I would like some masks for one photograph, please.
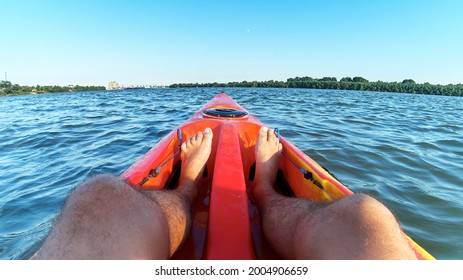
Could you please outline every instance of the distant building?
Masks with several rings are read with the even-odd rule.
[[[121,89],[120,85],[115,81],[110,81],[108,84],[108,90],[116,90]]]

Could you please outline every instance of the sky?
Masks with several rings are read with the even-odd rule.
[[[4,80],[4,72],[13,84],[28,85],[107,85],[110,80],[125,85],[169,85],[173,83],[284,80],[294,77],[310,76],[315,78],[334,77],[338,78],[360,76],[372,81],[380,80],[390,82],[412,79],[419,83],[444,84],[463,84],[463,1],[437,0],[340,1],[282,0],[278,1],[238,0],[152,1],[132,0],[128,1],[106,0],[52,1],[0,0],[0,80]]]

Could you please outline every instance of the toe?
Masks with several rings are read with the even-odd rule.
[[[211,129],[210,128],[206,128],[203,132],[203,141],[208,141],[212,140],[213,134]]]
[[[202,132],[198,132],[195,136],[194,138],[195,140],[196,141],[200,143],[202,142],[203,138],[203,134]]]
[[[181,150],[183,153],[186,152],[187,148],[187,144],[190,142],[188,141],[184,142],[181,144]]]
[[[273,144],[275,145],[278,144],[278,138],[276,136],[274,131],[269,129],[267,133],[268,135],[268,141]]]
[[[269,131],[268,127],[264,126],[262,126],[259,131],[259,139],[263,140],[267,140],[268,138],[268,131]]]
[[[196,134],[190,138],[189,141],[190,145],[194,145],[196,141],[196,138],[197,134]]]

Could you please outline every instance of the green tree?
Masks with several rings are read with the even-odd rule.
[[[370,82],[366,79],[365,78],[356,76],[356,77],[353,78],[353,82],[360,83],[366,83]]]
[[[1,81],[0,84],[0,88],[10,88],[12,85],[12,83],[8,81]]]
[[[353,82],[352,78],[350,77],[345,77],[341,79],[340,82]]]
[[[321,79],[319,79],[319,81],[330,82],[337,82],[337,79],[334,77],[324,77]]]

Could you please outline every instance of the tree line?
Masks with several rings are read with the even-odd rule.
[[[106,88],[103,86],[82,86],[78,85],[72,86],[73,85],[65,86],[42,86],[38,85],[34,86],[21,86],[17,84],[13,84],[8,81],[0,81],[0,95],[15,95],[32,94],[49,93],[68,92],[91,91],[105,90]]]
[[[463,96],[463,84],[435,85],[429,83],[419,84],[411,79],[406,79],[401,82],[385,82],[381,81],[371,82],[362,77],[344,77],[338,81],[336,77],[325,77],[320,79],[309,77],[297,77],[290,78],[285,81],[276,81],[272,80],[266,81],[250,81],[219,83],[181,83],[169,85],[171,88],[186,87],[253,87],[276,88],[306,88],[323,89],[346,90],[368,91],[387,92],[409,93],[420,94],[442,95],[455,96]]]

